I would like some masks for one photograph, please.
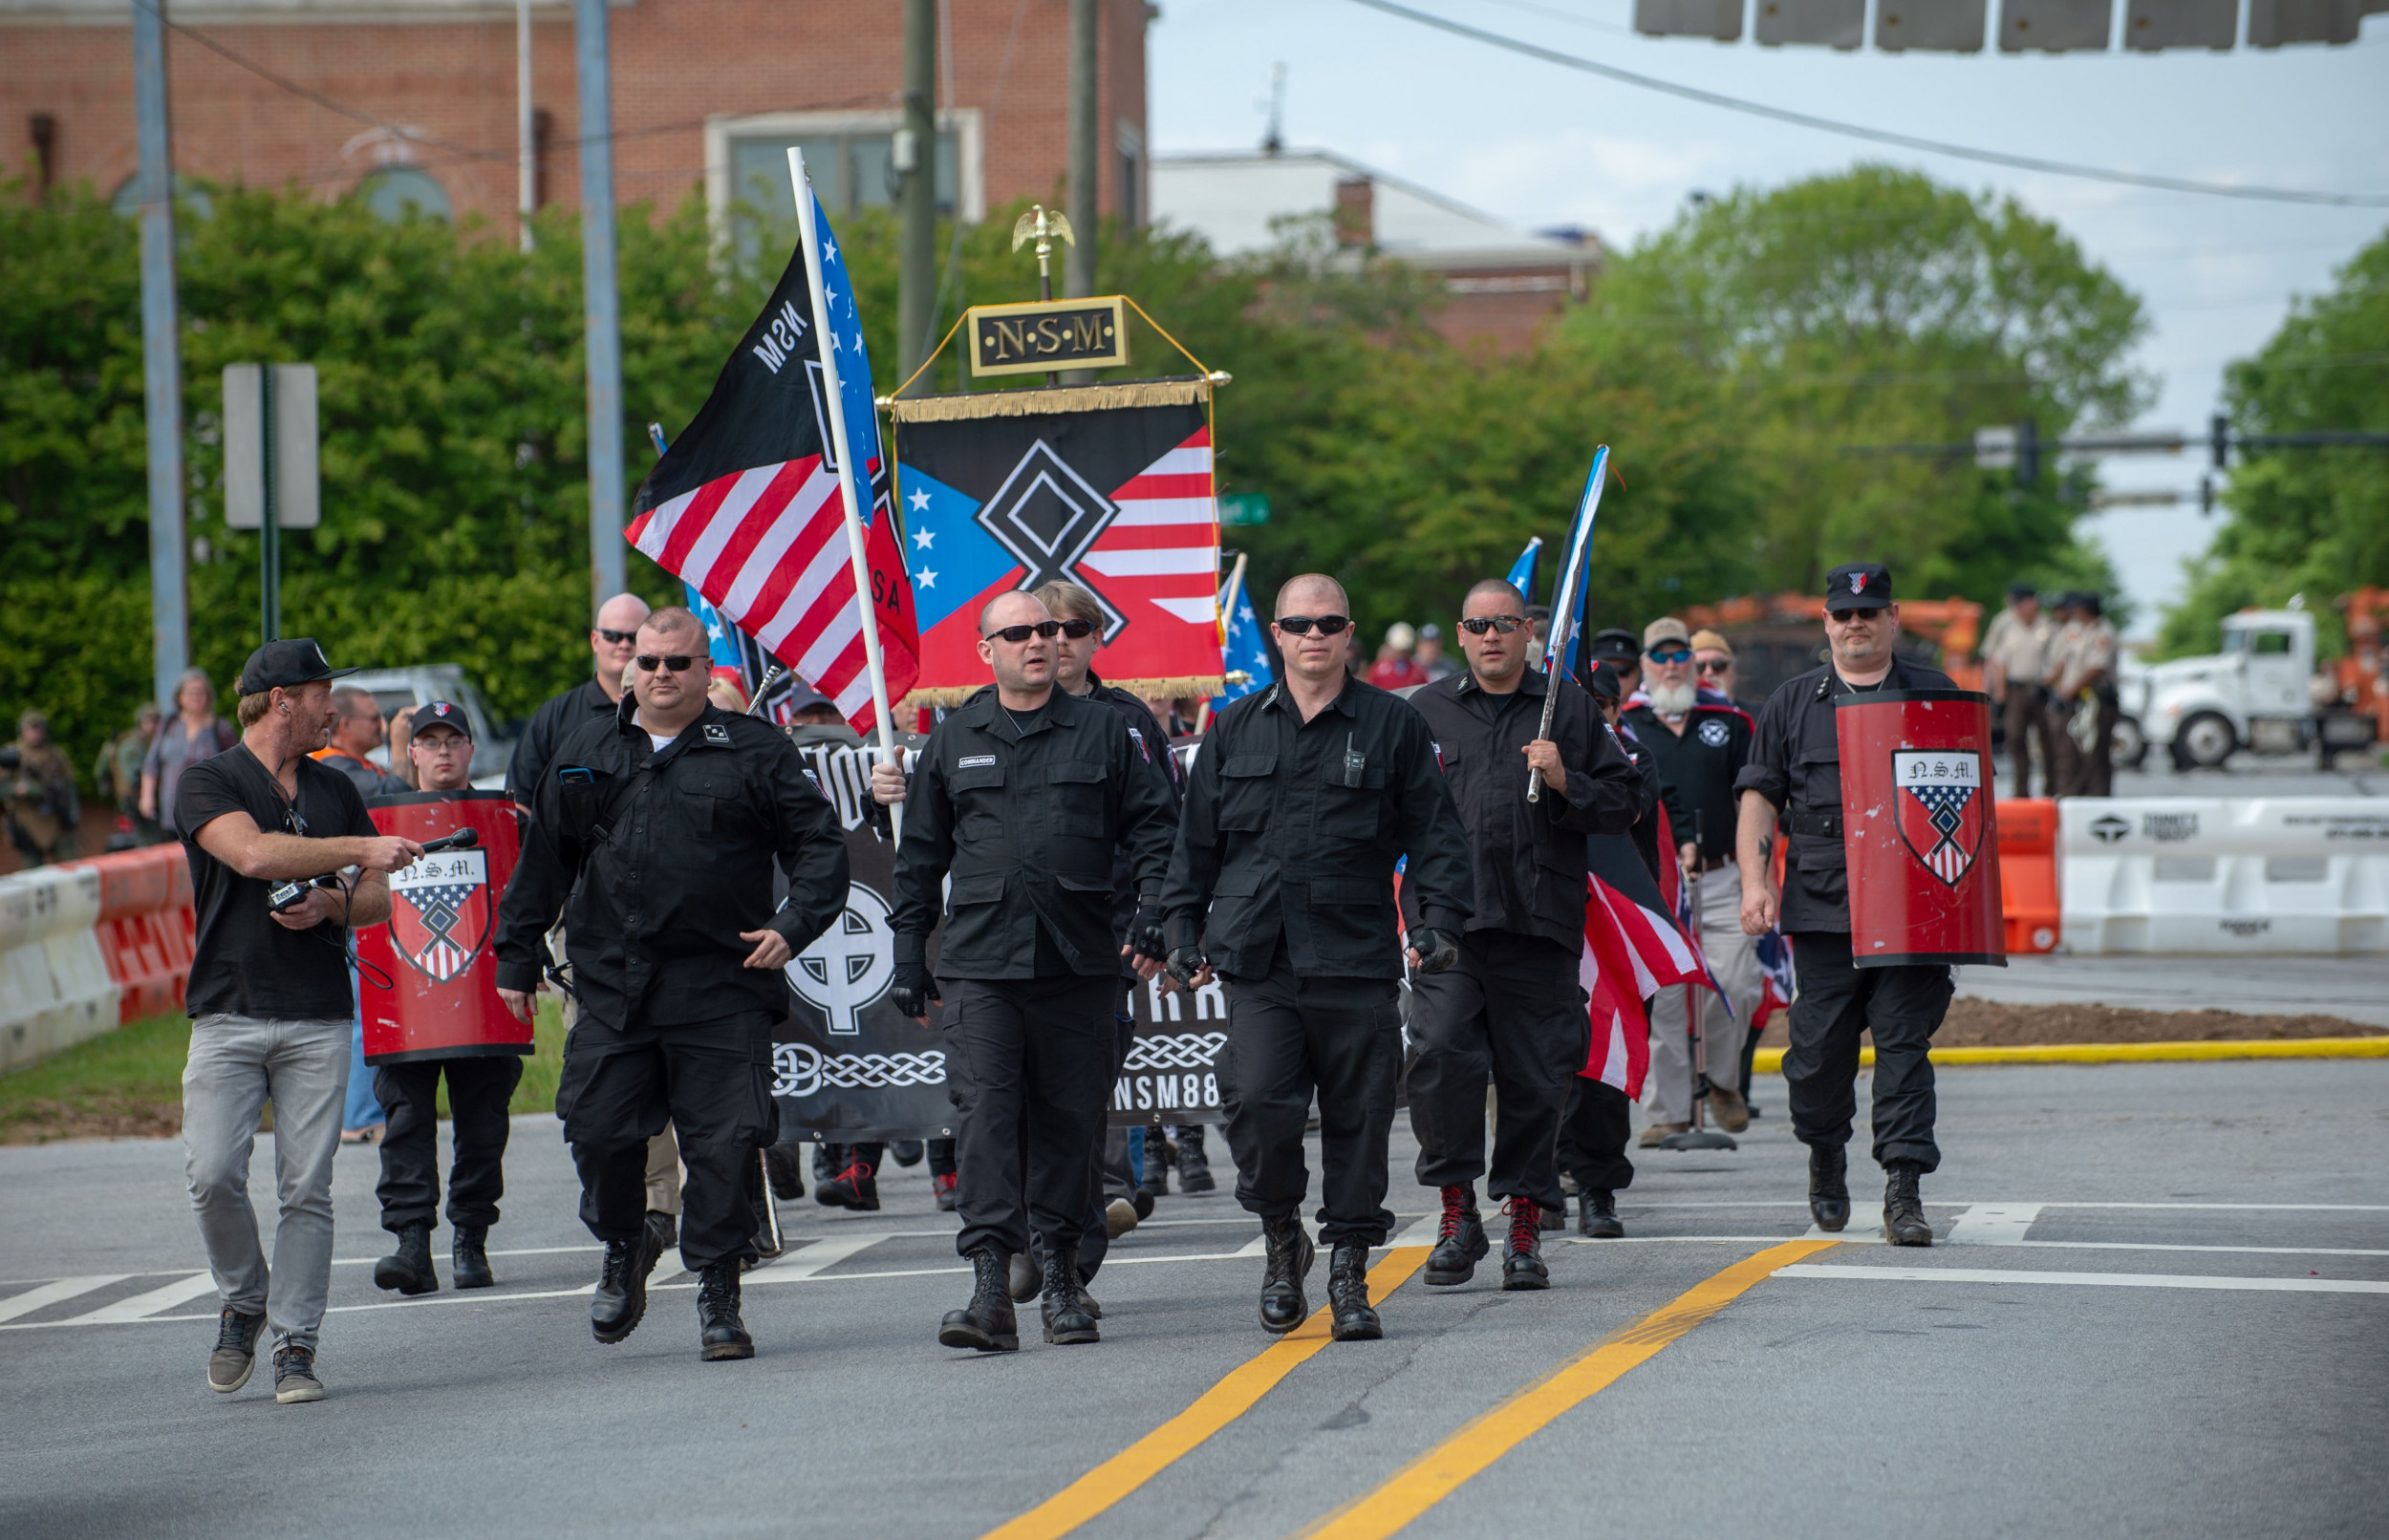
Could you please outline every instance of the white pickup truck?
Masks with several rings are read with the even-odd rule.
[[[2218,767],[2242,748],[2264,756],[2314,752],[2326,769],[2336,753],[2369,746],[2374,736],[2371,718],[2343,711],[2316,711],[2314,689],[2314,621],[2301,610],[2248,610],[2223,620],[2223,652],[2214,655],[2175,659],[2149,667],[2138,717],[2149,745],[2165,749],[2177,770]]]

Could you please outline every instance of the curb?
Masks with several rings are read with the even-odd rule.
[[[1930,1057],[1937,1065],[2069,1064],[2134,1062],[2178,1062],[2284,1059],[2389,1059],[2389,1035],[2366,1037],[2037,1045],[2003,1047],[1956,1047],[1933,1050]],[[1758,1049],[1754,1059],[1754,1072],[1779,1073],[1786,1049]],[[1875,1056],[1872,1046],[1861,1049],[1861,1066],[1872,1066]]]

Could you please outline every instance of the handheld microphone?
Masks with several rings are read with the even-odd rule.
[[[447,835],[423,843],[420,847],[421,853],[430,854],[454,849],[464,849],[476,846],[480,841],[477,829],[467,826],[457,829]]]
[[[283,912],[304,901],[310,888],[316,887],[333,888],[338,885],[338,877],[329,874],[310,880],[285,880],[269,888],[269,906],[273,912]],[[469,825],[423,844],[420,849],[425,854],[475,847],[479,842],[478,831]]]

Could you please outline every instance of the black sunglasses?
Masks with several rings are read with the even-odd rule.
[[[1353,624],[1348,616],[1330,614],[1317,617],[1303,616],[1287,616],[1279,618],[1273,623],[1279,628],[1297,636],[1309,634],[1314,628],[1324,636],[1332,636],[1344,631]]]
[[[1016,624],[982,633],[985,638],[999,638],[1016,645],[1024,643],[1033,635],[1051,640],[1065,630],[1065,623],[1049,619],[1044,622]],[[1085,621],[1074,624],[1086,625]]]
[[[1703,674],[1718,675],[1731,672],[1733,665],[1732,659],[1711,659],[1696,663],[1697,672]]]
[[[1462,619],[1457,624],[1472,634],[1481,636],[1493,631],[1507,635],[1529,626],[1530,622],[1526,618],[1514,615],[1501,615],[1490,617],[1474,617]]]
[[[610,645],[626,645],[635,641],[635,631],[619,631],[596,627],[595,633]]]
[[[697,656],[690,654],[673,654],[661,656],[641,653],[633,660],[642,672],[655,673],[664,669],[674,673],[687,672],[698,662]]]

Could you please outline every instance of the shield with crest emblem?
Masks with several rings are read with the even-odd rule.
[[[1894,781],[1897,788],[1897,826],[1904,842],[1926,869],[1947,886],[1955,887],[1975,863],[1985,826],[1983,760],[1979,752],[1962,750],[1901,751],[1893,755]]]
[[[410,965],[437,983],[445,984],[466,972],[486,945],[491,931],[492,910],[484,849],[445,851],[420,860],[391,877],[392,908],[390,930],[398,950]]]

